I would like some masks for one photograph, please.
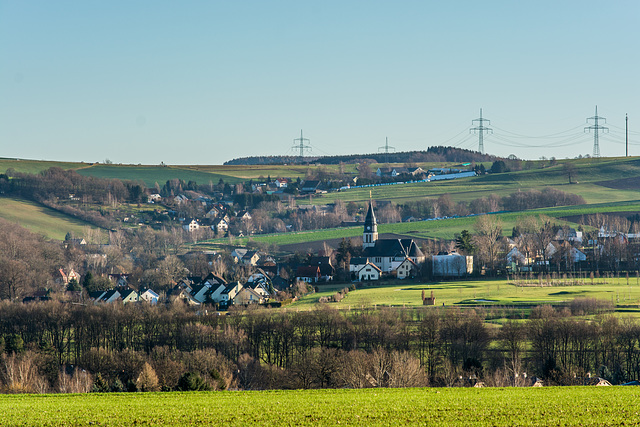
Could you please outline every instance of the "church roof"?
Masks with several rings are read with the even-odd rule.
[[[404,258],[409,257],[419,258],[424,256],[422,252],[412,239],[378,239],[373,247],[364,248],[362,255],[364,257],[400,257]]]

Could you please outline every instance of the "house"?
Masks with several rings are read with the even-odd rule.
[[[167,296],[169,300],[173,302],[176,301],[182,301],[189,305],[200,305],[201,303],[193,298],[191,294],[187,288],[179,286],[176,286],[170,290]]]
[[[117,286],[123,287],[128,285],[128,274],[118,274],[114,273],[112,274],[108,274],[108,279],[114,283]]]
[[[220,297],[220,301],[221,305],[226,306],[233,304],[236,296],[243,288],[243,285],[239,282],[235,282],[230,284],[221,292]]]
[[[304,281],[310,283],[317,283],[321,276],[320,266],[299,266],[296,271],[296,280],[300,281]]]
[[[208,295],[210,300],[215,303],[219,303],[222,299],[222,293],[227,287],[227,283],[218,282],[217,283],[213,283],[209,289],[209,293]]]
[[[186,219],[182,229],[184,229],[189,232],[194,232],[194,231],[199,229],[200,225],[197,219]]]
[[[578,231],[573,228],[569,227],[570,228],[560,228],[556,234],[555,239],[557,241],[562,241],[575,242],[582,243],[583,235],[582,231]]]
[[[289,180],[286,178],[277,178],[274,182],[277,188],[282,189],[287,188]]]
[[[260,253],[257,251],[250,250],[252,251],[247,251],[243,257],[242,256],[241,262],[242,264],[247,265],[256,266],[258,263],[260,259]]]
[[[175,204],[181,204],[181,203],[189,200],[187,196],[180,194],[182,195],[175,196],[173,200]]]
[[[409,169],[405,167],[400,167],[390,168],[386,167],[388,168],[378,168],[375,174],[379,177],[394,177],[394,178],[404,174],[408,174],[410,173]]]
[[[560,256],[564,261],[570,261],[574,263],[586,261],[586,255],[581,251],[574,247],[570,246],[568,242],[561,244],[555,241],[549,243],[546,248],[545,253],[547,259],[549,259]]]
[[[139,297],[138,293],[134,290],[129,289],[125,289],[121,291],[120,290],[121,297],[123,304],[126,304],[132,302],[137,302],[139,301]]]
[[[320,181],[318,180],[305,180],[302,185],[301,189],[301,193],[314,193],[318,191],[319,191]]]
[[[72,269],[70,270],[68,274],[66,274],[62,268],[58,270],[60,274],[60,279],[63,284],[68,285],[70,281],[75,279],[75,281],[79,283],[80,281],[80,275]]]
[[[264,298],[250,287],[243,287],[237,294],[233,300],[234,305],[239,305],[260,304],[264,302]]]
[[[206,284],[202,284],[194,286],[191,292],[191,297],[195,300],[202,304],[203,303],[205,302],[210,291],[211,287],[210,285]]]
[[[239,263],[248,251],[248,249],[242,248],[236,248],[231,252],[231,256],[233,259],[235,263]]]
[[[150,289],[145,289],[140,292],[139,296],[139,300],[147,302],[153,305],[157,304],[158,300],[159,300],[159,296],[157,293]]]
[[[382,273],[382,270],[374,264],[369,262],[359,270],[357,274],[358,281],[372,281],[379,280]]]
[[[242,210],[237,213],[236,218],[240,220],[250,220],[253,218],[247,210]]]
[[[228,221],[223,218],[216,218],[211,226],[211,229],[219,234],[222,234],[227,232],[229,228],[229,224]]]
[[[369,259],[366,257],[352,257],[350,260],[349,271],[352,273],[357,273],[363,266],[369,262]]]
[[[395,274],[398,279],[404,279],[410,277],[415,277],[418,272],[419,268],[417,264],[408,257],[398,265],[395,269]]]
[[[373,203],[371,202],[364,222],[363,243],[362,257],[368,258],[370,262],[374,264],[385,273],[389,273],[395,269],[409,257],[416,264],[422,263],[426,258],[413,239],[379,239],[377,229],[377,222],[373,208]]]
[[[108,291],[99,291],[90,293],[89,296],[95,303],[112,303],[116,301],[121,298],[121,293],[117,290],[113,289]]]
[[[148,195],[147,203],[152,204],[159,202],[162,198],[160,194],[156,193],[155,193]]]
[[[464,256],[455,252],[453,253],[441,253],[432,257],[432,273],[434,276],[447,277],[462,277],[473,272],[473,256]]]

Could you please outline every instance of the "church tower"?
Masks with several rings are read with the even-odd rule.
[[[363,249],[370,247],[374,247],[376,242],[378,239],[377,223],[373,209],[372,201],[370,199],[370,205],[366,217],[364,225],[363,240]]]

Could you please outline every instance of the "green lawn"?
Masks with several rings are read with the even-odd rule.
[[[30,201],[14,198],[0,197],[0,217],[15,223],[36,233],[41,234],[51,239],[64,240],[66,233],[71,232],[77,236],[83,236],[84,232],[87,227],[95,228],[95,227],[83,221],[73,218],[54,210]]]
[[[517,286],[504,279],[432,282],[428,283],[410,280],[385,282],[372,282],[357,284],[359,289],[352,291],[339,303],[329,303],[331,307],[346,309],[355,309],[374,306],[415,307],[422,306],[422,290],[428,297],[433,290],[436,301],[436,306],[471,305],[500,306],[533,306],[550,303],[570,303],[573,299],[584,297],[602,299],[624,308],[626,313],[640,313],[640,286],[636,277],[630,277],[628,286],[625,278],[595,279],[593,285],[588,277],[585,284],[567,285],[539,286],[537,279],[525,286]],[[288,307],[304,309],[315,307],[320,297],[331,297],[338,290],[349,286],[349,284],[318,285],[319,292],[305,296]]]
[[[636,387],[612,387],[473,388],[394,389],[279,391],[160,393],[127,393],[71,395],[0,395],[0,424],[4,426],[121,426],[142,425],[165,426],[201,425],[321,425],[325,426],[346,425],[375,425],[388,426],[403,425],[464,426],[563,425],[600,426],[636,424],[640,418],[639,394]]]

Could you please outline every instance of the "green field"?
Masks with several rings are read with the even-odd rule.
[[[14,159],[0,158],[0,173],[4,173],[6,170],[11,168],[18,172],[35,174],[53,167],[58,167],[64,169],[77,169],[89,166],[88,164],[82,163],[47,161]]]
[[[149,188],[153,188],[156,182],[162,187],[168,180],[175,179],[181,179],[186,182],[190,181],[194,181],[199,184],[207,184],[210,182],[217,185],[221,178],[227,183],[234,183],[242,181],[242,179],[223,174],[203,172],[185,167],[161,166],[96,165],[95,165],[78,170],[78,173],[87,176],[92,176],[100,178],[113,178],[126,180],[143,181]]]
[[[87,223],[33,202],[21,199],[0,197],[0,217],[15,223],[36,233],[41,234],[51,239],[64,240],[66,233],[69,232],[77,236],[83,236],[87,227],[96,228]]]
[[[611,387],[485,388],[464,388],[335,390],[159,393],[128,393],[65,395],[4,395],[0,397],[0,424],[4,426],[120,426],[143,425],[166,426],[203,425],[381,425],[387,426],[404,425],[464,426],[561,425],[599,426],[637,424],[640,417],[640,392],[636,387]]]
[[[536,279],[524,286],[518,286],[504,279],[487,280],[447,281],[426,283],[413,281],[403,281],[359,283],[357,290],[349,292],[343,300],[337,303],[329,303],[331,307],[343,309],[358,309],[364,307],[383,307],[387,306],[402,307],[422,307],[421,297],[423,289],[428,297],[433,290],[437,306],[456,306],[481,305],[487,307],[530,307],[542,304],[568,304],[576,298],[595,298],[609,301],[615,306],[619,306],[626,314],[640,315],[640,284],[633,274],[627,287],[626,278],[596,278],[593,285],[588,277],[584,280],[584,284],[561,284],[559,278],[553,286],[539,286]],[[330,297],[349,284],[318,285],[318,292],[305,296],[288,307],[303,309],[309,309],[315,307],[321,297]]]

